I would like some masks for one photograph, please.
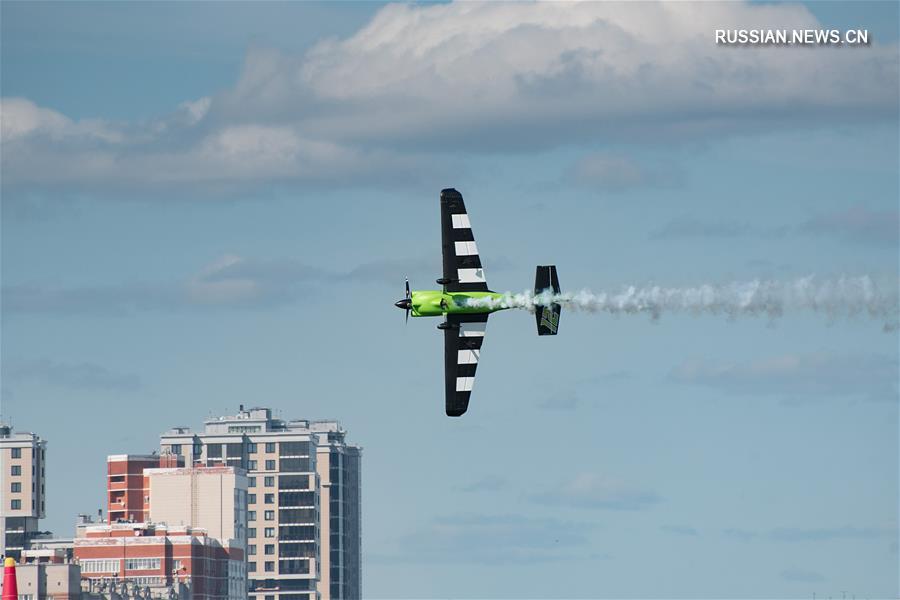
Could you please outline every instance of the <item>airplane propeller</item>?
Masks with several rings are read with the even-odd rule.
[[[406,301],[405,318],[405,323],[408,324],[409,315],[410,311],[411,303],[411,295],[409,283],[408,278],[405,278],[405,297]]]
[[[405,322],[408,323],[409,315],[412,306],[411,297],[411,293],[408,278],[406,278],[405,287],[405,298],[396,302],[395,305],[397,307],[405,310],[406,315]]]

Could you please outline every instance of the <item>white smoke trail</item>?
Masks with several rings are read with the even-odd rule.
[[[533,312],[536,307],[558,303],[570,309],[594,313],[623,314],[649,314],[654,320],[666,313],[698,315],[704,314],[725,315],[732,319],[741,316],[764,316],[774,319],[788,312],[809,311],[825,314],[830,320],[842,317],[866,316],[883,321],[885,331],[897,331],[900,301],[896,284],[888,291],[881,288],[868,276],[818,280],[813,275],[788,282],[757,280],[716,285],[706,284],[693,287],[627,286],[616,292],[593,292],[586,290],[574,293],[553,294],[549,290],[536,295],[529,291],[517,294],[507,293],[499,298],[470,299],[468,305],[495,308],[519,308]]]

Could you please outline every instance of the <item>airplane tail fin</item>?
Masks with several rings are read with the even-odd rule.
[[[561,310],[561,305],[557,303],[553,303],[549,305],[538,307],[535,313],[538,335],[556,335],[558,331],[559,322]],[[556,266],[554,265],[536,267],[535,286],[534,292],[536,296],[547,290],[551,290],[555,294],[560,294],[560,289]]]

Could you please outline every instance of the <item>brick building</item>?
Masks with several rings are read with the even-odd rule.
[[[142,523],[116,523],[85,527],[84,536],[75,539],[75,558],[80,567],[82,580],[90,580],[90,588],[99,588],[105,583],[111,588],[125,581],[154,590],[177,587],[179,583],[190,585],[192,600],[244,600],[246,596],[246,579],[242,585],[231,575],[245,562],[242,549],[227,546],[207,534],[206,530],[187,526],[171,526]]]
[[[113,455],[107,457],[107,512],[109,522],[125,521],[144,522],[148,521],[149,501],[149,480],[144,474],[144,469],[167,467],[184,467],[184,461],[182,457],[170,455],[161,455]]]

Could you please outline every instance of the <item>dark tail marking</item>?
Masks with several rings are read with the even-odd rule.
[[[538,335],[556,335],[558,332],[559,322],[561,311],[561,305],[556,303],[546,306],[536,307],[535,313]],[[549,289],[556,294],[560,293],[560,287],[557,272],[555,265],[548,266],[536,266],[535,287],[534,292],[536,296]]]

